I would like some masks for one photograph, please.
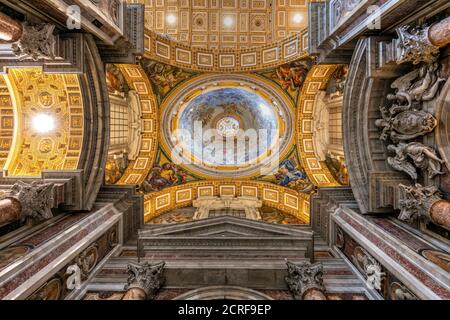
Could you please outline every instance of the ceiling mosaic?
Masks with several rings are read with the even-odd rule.
[[[307,0],[171,0],[130,0],[131,3],[145,3],[145,24],[146,28],[173,40],[188,46],[203,49],[244,49],[264,45],[282,40],[290,36],[295,35],[307,27]]]

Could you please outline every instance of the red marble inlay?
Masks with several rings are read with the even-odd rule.
[[[341,211],[338,215],[346,222],[352,227],[369,240],[376,246],[391,258],[398,263],[405,269],[414,276],[437,295],[445,300],[450,300],[450,293],[447,289],[430,277],[420,269],[415,266],[400,253],[390,246],[385,243],[381,238],[374,234],[364,226],[353,219],[346,214]]]
[[[110,211],[101,218],[93,222],[87,226],[82,230],[67,240],[63,242],[46,255],[35,262],[32,266],[16,275],[5,283],[0,287],[0,299],[4,298],[7,295],[16,289],[22,284],[41,270],[62,255],[66,251],[79,241],[80,241],[94,231],[95,229],[115,215],[115,211]]]

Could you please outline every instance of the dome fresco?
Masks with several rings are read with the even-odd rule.
[[[268,101],[255,93],[241,88],[226,87],[212,90],[201,94],[188,103],[181,113],[178,128],[187,131],[194,137],[196,124],[198,131],[201,126],[203,132],[210,129],[217,130],[214,137],[201,139],[193,139],[187,143],[191,142],[194,156],[214,165],[239,165],[245,162],[254,160],[268,150],[276,141],[278,130],[278,119],[275,111]],[[229,146],[225,146],[225,156],[221,157],[213,151],[219,149],[226,138],[236,139],[243,138],[245,133],[250,134],[261,135],[262,141],[258,140],[258,145],[253,148],[241,146],[241,147],[231,141],[235,156],[226,156]],[[264,129],[264,133],[259,132]]]
[[[162,128],[163,147],[168,155],[177,161],[189,171],[201,176],[216,177],[232,177],[237,174],[253,176],[261,175],[261,168],[270,169],[272,162],[278,159],[279,154],[285,152],[293,144],[294,132],[292,105],[284,93],[271,85],[256,78],[240,75],[229,75],[227,80],[215,81],[218,76],[212,75],[205,77],[200,77],[182,86],[165,100],[162,109]]]

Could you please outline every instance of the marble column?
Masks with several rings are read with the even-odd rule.
[[[19,220],[22,214],[22,208],[21,204],[17,199],[13,198],[6,198],[2,200],[0,200],[0,225],[4,225]]]
[[[441,201],[434,202],[434,203],[431,207],[429,214],[430,217],[433,222],[443,227],[448,230],[450,230],[450,202],[446,200],[439,200]]]
[[[1,40],[8,43],[13,43],[19,40],[22,36],[23,32],[23,28],[21,23],[13,19],[7,15],[1,12],[0,13],[0,40]]]
[[[450,42],[450,17],[447,17],[447,18],[431,26],[428,32],[428,36],[430,43],[439,48],[441,48],[447,46]]]
[[[288,275],[285,279],[289,289],[293,295],[295,299],[302,300],[327,300],[325,293],[325,288],[323,284],[323,265],[320,263],[310,264],[312,263],[304,263],[297,265],[288,261],[287,260]]]
[[[128,266],[128,272],[129,276],[127,285],[125,287],[126,292],[122,298],[122,300],[152,300],[156,297],[157,291],[161,288],[165,281],[163,274],[165,265],[165,261],[154,265],[147,263],[142,264],[130,263]]]

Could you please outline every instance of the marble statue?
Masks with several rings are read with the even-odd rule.
[[[388,150],[395,153],[395,157],[389,157],[388,162],[395,170],[407,173],[412,179],[416,181],[418,180],[417,167],[427,173],[429,178],[432,179],[437,175],[444,174],[441,171],[443,160],[439,158],[434,149],[417,142],[407,143],[401,142],[397,145],[389,145]],[[409,158],[413,161],[414,165],[409,162]]]

